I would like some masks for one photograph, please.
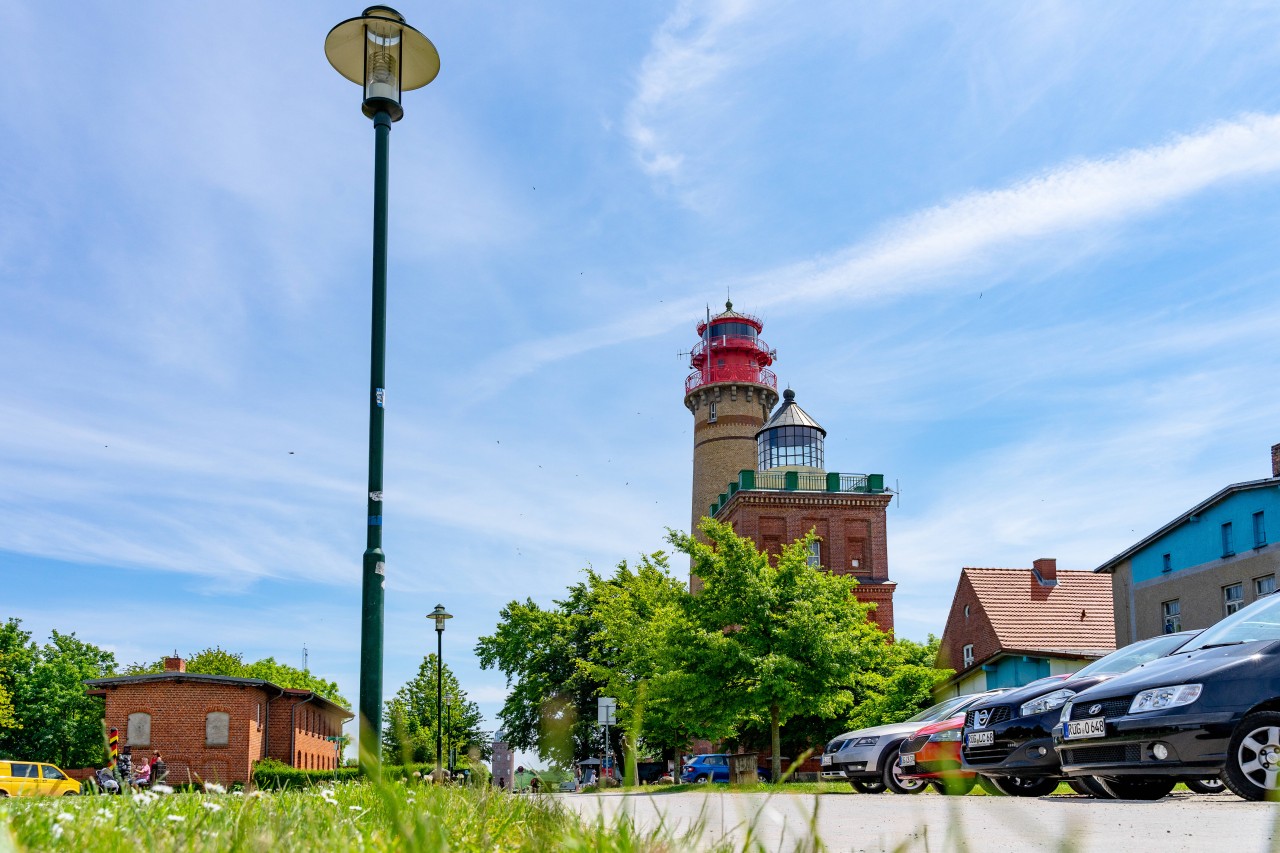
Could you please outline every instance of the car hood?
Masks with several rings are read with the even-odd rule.
[[[1037,698],[1066,688],[1079,693],[1114,677],[1109,675],[1099,676],[1088,676],[1076,679],[1067,679],[1048,684],[1035,684],[1015,689],[975,704],[966,709],[966,714],[974,710],[1009,705],[1018,706]]]
[[[1145,663],[1075,697],[1072,701],[1078,703],[1084,698],[1101,699],[1133,694],[1142,690],[1162,686],[1201,681],[1229,673],[1234,669],[1248,667],[1256,671],[1258,657],[1274,656],[1280,654],[1280,641],[1266,640],[1216,648],[1210,648],[1175,654]]]
[[[902,722],[884,725],[848,732],[830,740],[846,740],[867,737],[877,737],[908,736],[930,723],[918,721],[916,722]]]

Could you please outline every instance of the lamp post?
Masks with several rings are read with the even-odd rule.
[[[391,123],[402,118],[401,92],[424,87],[438,75],[440,65],[438,53],[429,39],[405,23],[403,16],[387,6],[370,6],[361,16],[338,23],[328,34],[325,41],[326,58],[343,77],[363,86],[362,112],[373,121],[375,132],[371,359],[369,407],[367,542],[363,557],[362,582],[360,686],[360,764],[363,772],[376,774],[380,765],[380,739],[382,715],[383,632],[385,557],[382,547],[383,453],[385,390],[388,146]]]
[[[437,638],[437,726],[435,774],[438,781],[441,768],[442,742],[442,674],[443,670],[442,651],[442,636],[445,629],[445,622],[453,616],[446,612],[442,604],[438,604],[428,618],[434,618]]]
[[[452,735],[452,706],[454,697],[451,693],[447,693],[444,697],[446,705],[446,727],[450,734],[449,742],[446,754],[446,767],[451,775],[454,769],[454,741]]]

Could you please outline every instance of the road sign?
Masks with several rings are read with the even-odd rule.
[[[606,697],[599,697],[598,702],[598,724],[607,726],[616,725],[616,708],[617,702],[616,698]]]

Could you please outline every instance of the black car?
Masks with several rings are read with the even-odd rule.
[[[1061,717],[1061,708],[1077,694],[1141,665],[1171,653],[1199,632],[1184,632],[1136,642],[1106,656],[1061,680],[1038,681],[1011,692],[976,703],[966,713],[961,754],[963,769],[984,774],[1003,792],[1016,796],[1041,796],[1052,792],[1064,777],[1052,739]],[[1107,797],[1107,791],[1089,780],[1081,780],[1076,788],[1081,792]]]
[[[1076,695],[1063,708],[1055,742],[1065,772],[1071,776],[1088,775],[1103,778],[1117,797],[1155,799],[1167,794],[1177,781],[1218,775],[1233,792],[1246,799],[1257,800],[1280,795],[1280,596],[1272,594],[1226,617],[1172,654]]]

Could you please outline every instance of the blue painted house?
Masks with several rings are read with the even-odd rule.
[[[1184,512],[1094,570],[1112,576],[1117,638],[1119,645],[1159,634],[1208,627],[1224,616],[1276,589],[1276,575],[1280,567],[1280,443],[1271,448],[1272,477],[1232,484]]]

